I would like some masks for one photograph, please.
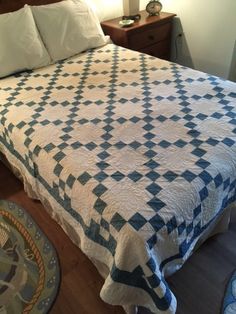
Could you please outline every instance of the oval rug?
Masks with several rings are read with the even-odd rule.
[[[222,314],[235,314],[236,312],[236,270],[232,275],[228,284],[225,295],[222,310]]]
[[[16,314],[25,313],[34,314],[47,313],[51,307],[56,297],[60,280],[60,272],[58,259],[55,249],[28,213],[16,204],[11,202],[0,200],[0,314]]]

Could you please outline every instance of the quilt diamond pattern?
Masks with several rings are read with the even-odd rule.
[[[236,200],[236,91],[235,84],[216,77],[113,45],[108,45],[33,72],[26,72],[0,81],[0,149],[23,175],[24,182],[42,202],[46,200],[55,211],[54,215],[75,241],[79,236],[81,249],[89,256],[106,265],[109,271],[100,295],[107,303],[124,305],[135,304],[147,307],[154,313],[175,313],[176,301],[164,278],[180,268],[192,252],[198,240],[229,204]],[[139,299],[133,299],[130,287],[138,291]]]

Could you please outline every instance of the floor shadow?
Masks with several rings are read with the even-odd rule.
[[[18,180],[16,180],[16,179],[12,172],[8,169],[0,159],[0,199],[7,199],[17,193],[22,190],[22,183]]]

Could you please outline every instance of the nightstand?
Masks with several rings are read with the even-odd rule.
[[[102,22],[101,25],[103,30],[105,34],[110,36],[112,41],[116,44],[130,49],[146,53],[153,56],[169,60],[170,56],[171,35],[172,31],[172,23],[173,19],[176,14],[171,13],[161,12],[159,16],[148,16],[148,13],[145,11],[140,11],[141,19],[135,22],[132,26],[128,27],[121,27],[118,22],[123,18],[121,17]]]

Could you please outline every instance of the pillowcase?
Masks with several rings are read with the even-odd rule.
[[[43,44],[36,27],[30,7],[26,5],[25,7],[17,11],[0,15],[0,77],[3,77],[19,71],[41,67],[50,63],[50,58]]]
[[[90,7],[83,1],[76,0],[74,1],[67,0],[61,2],[45,5],[31,7],[35,21],[41,35],[43,41],[53,61],[61,60],[77,54],[90,48],[94,48],[106,44],[107,41],[102,30],[97,17]]]

